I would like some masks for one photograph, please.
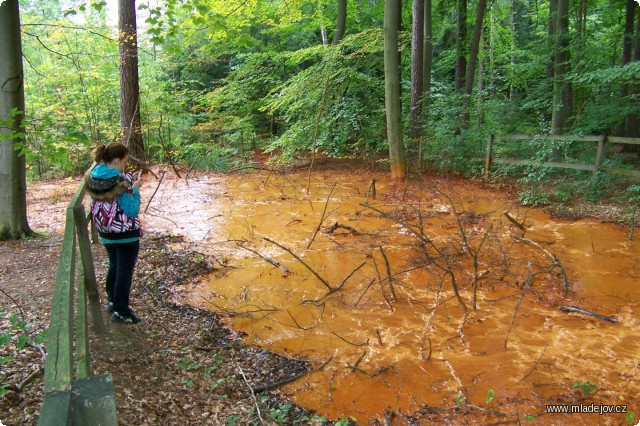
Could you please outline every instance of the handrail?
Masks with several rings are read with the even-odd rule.
[[[47,354],[45,360],[44,397],[38,425],[49,425],[84,424],[92,419],[97,420],[91,424],[117,425],[113,383],[110,375],[92,376],[90,367],[89,330],[87,315],[87,304],[91,313],[93,331],[101,335],[105,330],[100,306],[88,227],[88,222],[83,203],[85,192],[85,179],[83,179],[66,209],[64,236],[56,273],[56,278],[52,300],[47,342]]]
[[[484,179],[488,178],[492,163],[541,166],[545,167],[583,170],[592,171],[596,178],[600,172],[637,178],[640,178],[640,170],[636,170],[609,168],[601,168],[604,155],[604,148],[606,143],[640,145],[640,138],[627,138],[602,135],[598,136],[594,135],[581,136],[567,135],[537,135],[509,134],[495,135],[491,134],[488,138],[485,161]],[[542,162],[529,160],[494,158],[493,152],[495,140],[510,141],[518,141],[541,140],[546,142],[561,141],[590,142],[597,142],[598,144],[594,162],[593,164],[585,164],[554,162]]]

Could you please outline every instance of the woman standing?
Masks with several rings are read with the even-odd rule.
[[[111,320],[127,324],[137,324],[140,320],[133,313],[129,306],[129,298],[135,264],[138,256],[141,233],[140,222],[138,218],[140,207],[140,195],[139,188],[143,182],[140,176],[124,172],[129,155],[129,149],[120,143],[112,143],[107,146],[99,145],[95,152],[95,160],[98,164],[85,176],[87,192],[92,198],[90,208],[92,221],[108,254],[109,264],[106,280],[106,289],[108,300],[108,309],[112,313]]]

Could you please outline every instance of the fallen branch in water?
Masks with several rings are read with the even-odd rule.
[[[520,298],[516,305],[510,326],[509,327],[504,343],[504,347],[506,350],[509,335],[515,323],[516,317],[522,302],[526,294],[530,289],[530,283],[532,278],[531,271],[531,264],[529,261],[527,275],[523,286],[523,290],[521,294]]]
[[[312,370],[302,372],[302,373],[286,379],[277,382],[269,385],[265,385],[253,388],[253,393],[257,394],[279,387],[294,381],[301,377],[321,370],[331,361],[333,357],[331,356],[325,361],[317,368]]]
[[[263,239],[277,246],[286,251],[290,254],[311,272],[317,278],[322,282],[322,284],[330,290],[334,290],[325,279],[324,279],[314,270],[298,256],[289,249],[278,243],[268,238],[263,237]]]
[[[369,339],[364,343],[354,343],[347,340],[341,336],[336,333],[332,331],[331,332],[331,333],[343,341],[351,345],[356,346],[368,346],[369,344]]]
[[[262,258],[269,263],[281,269],[288,275],[290,271],[287,267],[272,259],[263,255],[256,251],[239,244],[239,248],[240,247],[253,253],[257,255]]]
[[[321,218],[319,223],[315,231],[306,248],[309,249],[315,238],[317,234],[321,228],[324,221],[326,217],[325,216],[329,202],[337,184],[337,182],[335,182],[332,187],[330,192],[325,203]]]
[[[324,230],[325,233],[330,234],[334,233],[338,228],[344,229],[350,232],[350,234],[354,235],[358,235],[361,233],[354,228],[347,225],[343,225],[338,223],[339,222],[334,222],[325,232]]]
[[[548,345],[546,345],[539,357],[537,359],[534,364],[530,370],[519,382],[521,382],[525,380],[535,369],[539,363],[539,362],[544,355]]]
[[[581,314],[588,315],[607,321],[614,323],[618,323],[618,319],[614,317],[601,315],[575,306],[560,306],[559,309],[564,312],[580,313]]]
[[[366,355],[367,353],[368,352],[364,351],[356,362],[353,366],[348,366],[353,370],[357,370],[359,365]]]
[[[507,219],[524,233],[527,230],[526,227],[511,216],[510,215],[508,211],[504,211],[503,214]]]
[[[569,290],[569,285],[567,277],[564,268],[557,257],[543,246],[541,244],[530,239],[512,235],[511,237],[516,240],[527,243],[536,247],[543,251],[547,256],[551,258],[554,263],[550,267],[558,267],[560,271],[562,277],[564,288],[564,296],[566,296]]]
[[[394,301],[397,301],[397,298],[393,284],[392,274],[391,272],[390,263],[382,247],[380,245],[379,249],[384,260],[387,271],[390,290]]]

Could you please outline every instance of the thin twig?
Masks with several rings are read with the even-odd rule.
[[[163,170],[161,173],[160,179],[156,188],[149,200],[146,207],[144,211],[146,213],[149,207],[151,202],[156,194],[159,188],[166,173],[167,172]]]
[[[504,343],[504,348],[507,348],[507,344],[510,332],[513,327],[515,323],[516,317],[519,310],[521,304],[526,294],[530,287],[530,282],[532,277],[531,272],[531,262],[528,262],[528,268],[527,275],[523,286],[523,290],[521,294],[520,298],[516,305],[510,326],[509,327]]]
[[[327,210],[328,204],[330,200],[334,190],[337,184],[337,182],[335,182],[332,187],[330,192],[325,203],[323,212],[319,223],[316,229],[315,230],[313,235],[306,248],[309,249],[321,227],[325,219],[325,215]]]
[[[263,239],[277,246],[286,251],[290,254],[310,271],[317,278],[322,282],[322,284],[330,290],[334,290],[325,279],[324,279],[314,270],[298,256],[289,249],[278,243],[268,238],[263,237]]]
[[[249,389],[256,408],[256,411],[261,424],[264,424],[264,420],[262,418],[261,413],[255,393],[254,389],[251,386],[247,380],[247,379],[242,369],[238,363],[234,360],[234,363],[236,367],[239,371],[245,383]]]
[[[369,344],[369,339],[364,343],[357,343],[351,342],[347,340],[341,336],[336,333],[332,331],[331,332],[331,333],[343,341],[351,345],[356,346],[368,346]]]
[[[551,258],[554,263],[550,266],[554,267],[558,267],[560,270],[564,286],[564,297],[569,291],[569,286],[567,277],[564,269],[558,258],[539,243],[536,242],[530,239],[512,235],[512,239],[513,238],[519,241],[525,242],[538,248],[544,252],[547,256]]]
[[[511,216],[510,215],[508,211],[504,211],[503,214],[507,219],[524,233],[527,230],[526,227]]]
[[[21,317],[23,322],[26,322],[25,316],[23,311],[21,307],[16,300],[5,291],[4,290],[0,288],[0,292],[1,292],[8,298],[13,302],[20,312]]]
[[[534,364],[530,370],[519,382],[521,382],[528,378],[532,373],[534,371],[542,357],[544,356],[545,352],[548,347],[548,344],[543,350],[539,356],[534,363]]]
[[[263,255],[258,252],[254,250],[239,244],[239,248],[240,247],[253,253],[264,259],[264,260],[273,265],[284,270],[286,274],[290,274],[290,271],[287,267],[272,259]]]
[[[383,246],[379,246],[379,249],[383,258],[384,259],[387,271],[389,285],[393,298],[394,301],[397,301],[397,297],[394,289],[392,275],[389,261],[382,247]]]

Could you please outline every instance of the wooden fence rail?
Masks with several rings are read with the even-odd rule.
[[[640,145],[640,138],[628,138],[609,136],[604,135],[600,136],[583,136],[557,135],[537,136],[518,134],[506,134],[502,135],[490,135],[488,139],[485,162],[485,170],[484,177],[487,179],[492,163],[507,164],[532,165],[556,168],[563,168],[592,171],[595,177],[601,172],[631,177],[636,178],[640,178],[640,170],[621,169],[609,168],[603,168],[602,164],[604,156],[604,150],[606,143]],[[578,142],[597,142],[597,150],[593,164],[564,163],[560,162],[543,162],[527,160],[500,158],[494,158],[493,152],[494,148],[494,144],[496,140],[511,141],[518,141],[541,140],[545,142],[565,141]]]
[[[114,388],[111,375],[92,376],[90,366],[88,312],[90,312],[94,333],[103,334],[104,328],[97,287],[88,229],[88,222],[83,203],[85,191],[83,180],[66,209],[65,231],[56,275],[56,279],[51,306],[50,321],[47,338],[47,352],[45,360],[44,397],[38,424],[42,426],[56,425],[117,425]]]

